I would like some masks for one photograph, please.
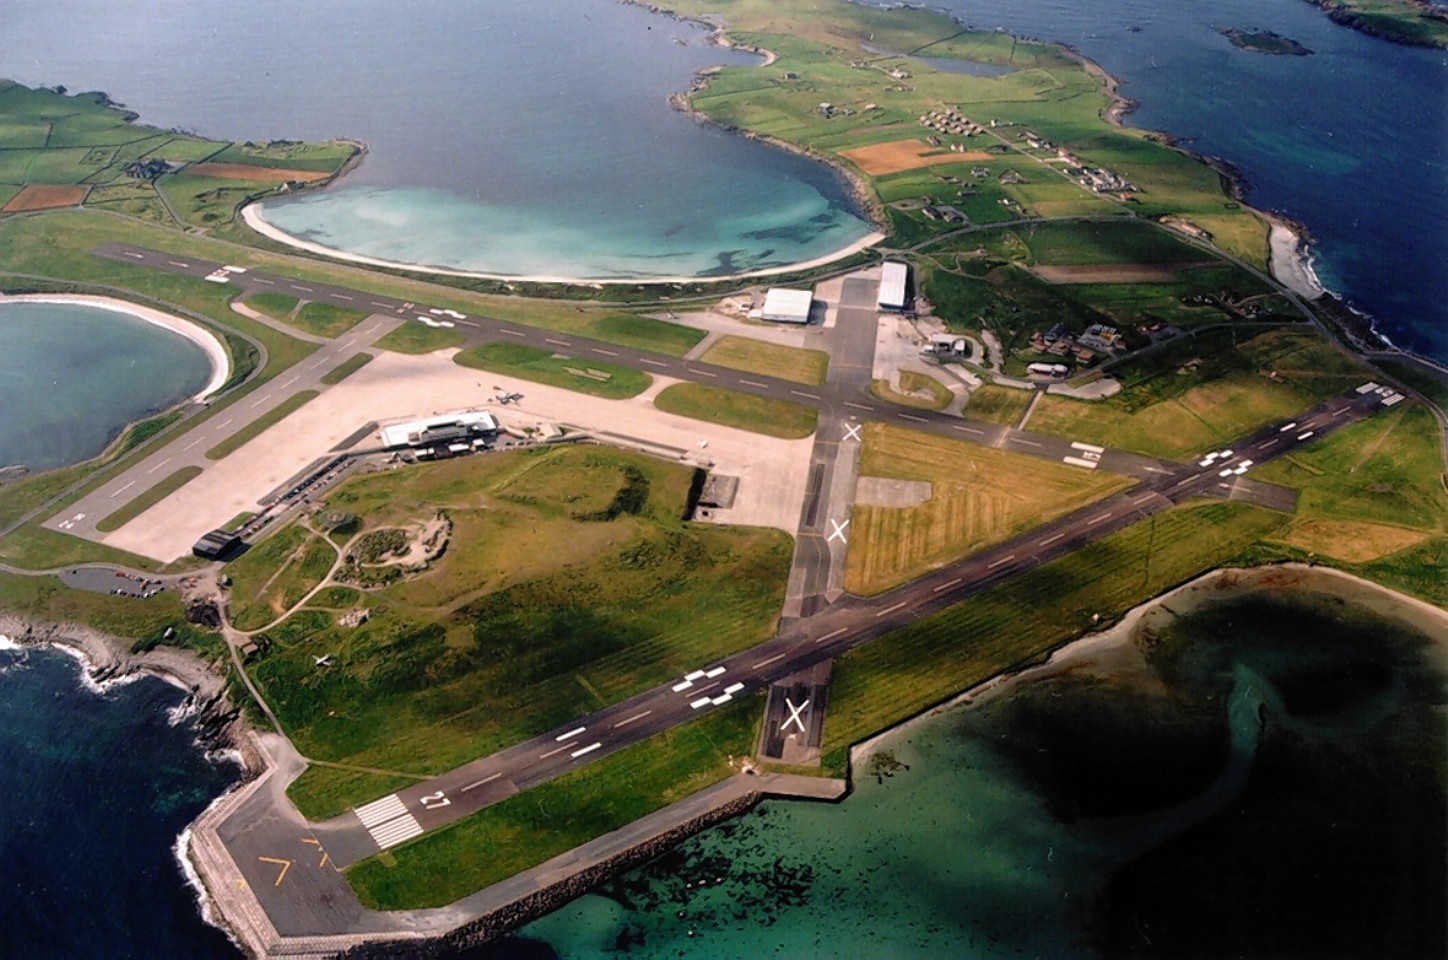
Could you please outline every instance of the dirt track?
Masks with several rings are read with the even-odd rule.
[[[1059,284],[1130,283],[1166,283],[1175,281],[1179,272],[1184,269],[1208,264],[1208,263],[1146,264],[1127,263],[1121,264],[1041,265],[1029,267],[1031,273],[1050,283]]]
[[[979,151],[960,153],[932,145],[918,138],[893,141],[839,151],[841,155],[852,162],[866,173],[875,176],[932,166],[937,164],[986,161],[993,158],[990,154]]]

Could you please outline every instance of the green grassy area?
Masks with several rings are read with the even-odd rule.
[[[322,375],[320,379],[323,384],[329,385],[335,385],[359,370],[373,359],[373,355],[365,352],[355,354],[342,363]]]
[[[829,363],[829,356],[825,351],[784,346],[746,337],[728,335],[720,338],[698,359],[702,362],[808,385],[820,385],[824,383]]]
[[[250,307],[275,319],[317,336],[335,338],[350,329],[368,315],[363,311],[315,301],[301,302],[298,297],[280,293],[262,292],[253,294],[243,301]]]
[[[731,390],[690,383],[670,385],[655,397],[654,404],[658,409],[690,418],[737,428],[784,439],[799,439],[813,435],[817,427],[817,414],[815,410],[792,402],[754,396]]]
[[[299,305],[300,301],[298,297],[280,293],[270,292],[259,292],[250,295],[242,302],[247,306],[272,318],[286,323]]]
[[[954,397],[951,391],[936,379],[920,372],[907,370],[899,372],[900,391],[895,390],[888,379],[872,380],[871,390],[874,395],[893,404],[927,410],[941,410],[948,406]]]
[[[349,868],[346,875],[364,904],[375,909],[409,909],[442,906],[616,829],[737,772],[735,761],[752,753],[764,696],[755,694],[559,778],[503,800],[449,826]]]
[[[1288,522],[1285,516],[1242,504],[1190,504],[1153,517],[857,649],[836,660],[824,733],[825,765],[842,770],[848,745],[1008,669],[1039,658],[1051,649],[1097,628],[1093,616],[1105,624],[1135,605],[1199,573],[1232,559]]]
[[[1390,376],[1400,381],[1405,385],[1417,391],[1442,410],[1448,411],[1448,376],[1435,374],[1413,363],[1393,360],[1374,361],[1374,365]]]
[[[460,346],[465,341],[465,336],[461,330],[428,326],[410,321],[396,328],[378,340],[372,345],[380,349],[407,354],[419,355]]]
[[[1112,372],[1124,384],[1122,393],[1102,401],[1080,401],[1053,395],[1044,396],[1033,413],[1030,429],[1122,449],[1183,460],[1279,419],[1286,419],[1327,398],[1344,392],[1368,379],[1372,372],[1311,331],[1286,329],[1263,333],[1238,343],[1234,331],[1224,330],[1176,341],[1113,368]]]
[[[969,400],[963,411],[964,417],[1010,426],[1015,425],[1035,394],[1031,391],[986,384],[971,392]]]
[[[528,380],[609,399],[626,399],[645,391],[653,381],[648,375],[628,367],[556,353],[518,344],[494,343],[463,350],[454,357],[455,362],[467,367],[515,376]]]
[[[54,576],[22,576],[0,572],[0,609],[41,622],[81,623],[132,643],[134,649],[154,645],[169,626],[177,632],[171,644],[192,649],[213,662],[222,661],[226,647],[219,635],[186,622],[178,594],[170,589],[146,600],[68,589]]]
[[[177,470],[118,509],[107,516],[96,524],[96,530],[105,533],[115,531],[177,491],[203,472],[202,467],[190,466]]]
[[[644,456],[601,447],[549,447],[414,466],[350,479],[327,498],[327,505],[359,517],[359,536],[414,527],[442,510],[453,526],[447,549],[424,573],[386,578],[335,597],[331,586],[284,622],[267,630],[274,644],[249,670],[303,752],[324,761],[411,776],[440,772],[660,683],[675,673],[761,641],[774,631],[791,554],[790,539],[775,531],[682,522],[694,471]],[[234,608],[247,626],[258,626],[317,582],[309,556],[322,539],[295,525],[280,530],[232,564]],[[311,816],[374,799],[375,779],[328,773],[299,780],[290,795]],[[359,604],[371,609],[371,620],[355,628],[337,624],[338,611]],[[318,672],[312,657],[332,653],[333,668]],[[360,539],[344,548],[358,555]]]
[[[283,402],[251,422],[206,451],[205,457],[210,460],[219,460],[223,459],[274,426],[319,395],[317,390],[304,390],[287,397]]]
[[[1441,7],[1425,0],[1312,0],[1315,4],[1325,10],[1334,21],[1371,35],[1397,42],[1421,46],[1448,47],[1448,18]]]
[[[971,444],[878,423],[865,424],[858,475],[928,483],[929,493],[926,501],[909,507],[885,507],[856,502],[852,516],[843,587],[853,594],[871,595],[909,581],[943,565],[1125,488],[1131,482],[1124,478],[1047,462],[1024,455]]]
[[[229,565],[227,571],[234,581],[230,592],[232,625],[245,631],[259,629],[286,613],[322,582],[337,559],[337,552],[325,537],[312,533],[298,524],[292,524],[264,540]]]

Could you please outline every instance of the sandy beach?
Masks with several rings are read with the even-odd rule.
[[[845,248],[812,260],[758,271],[722,276],[648,276],[611,278],[573,277],[549,275],[518,275],[468,271],[391,261],[351,253],[294,237],[264,220],[260,211],[265,202],[246,205],[242,210],[242,216],[247,225],[260,234],[278,242],[313,253],[342,261],[442,276],[524,283],[563,284],[596,286],[625,284],[698,283],[741,280],[790,273],[827,265],[850,256],[885,240],[885,234],[878,232],[871,233]]]
[[[1312,267],[1311,258],[1299,233],[1291,227],[1269,217],[1270,226],[1269,241],[1271,255],[1270,270],[1272,276],[1289,289],[1308,300],[1315,300],[1325,292]]]
[[[175,333],[195,344],[205,352],[211,365],[211,376],[208,382],[192,399],[199,402],[219,390],[226,383],[230,370],[229,355],[220,340],[208,330],[190,321],[163,312],[122,300],[102,296],[37,294],[7,296],[0,293],[0,303],[24,302],[87,306],[126,314]]]

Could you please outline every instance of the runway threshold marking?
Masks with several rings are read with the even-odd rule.
[[[503,775],[499,772],[479,780],[473,782],[461,788],[459,792],[464,793],[498,779]]]
[[[874,618],[878,619],[892,613],[904,608],[907,604],[907,602],[900,602],[875,613]]]
[[[556,737],[554,742],[561,742],[575,737],[586,731],[586,726],[581,726]]]
[[[393,305],[385,302],[373,300],[369,303],[374,306],[386,309],[392,309]]]
[[[951,588],[963,582],[964,578],[958,577],[931,589],[933,593],[939,593]]]
[[[752,665],[751,669],[758,669],[776,662],[784,658],[787,654],[781,653],[761,661],[757,662]]]
[[[847,632],[849,628],[840,628],[832,632],[817,639],[814,643],[822,643],[843,634]]]
[[[576,759],[601,748],[602,742],[596,742],[592,744],[575,751],[571,754],[571,758]]]
[[[651,709],[642,711],[612,725],[611,729],[617,729],[650,715],[653,711]]]

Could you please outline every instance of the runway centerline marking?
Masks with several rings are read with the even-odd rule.
[[[844,405],[851,408],[868,411],[872,411],[875,409],[873,406],[849,401],[844,401]]]
[[[651,709],[642,711],[612,725],[611,729],[617,729],[650,715],[653,711]]]
[[[706,370],[698,369],[693,369],[688,371],[688,372],[701,376],[712,378],[717,378],[718,374]]]
[[[951,588],[963,582],[963,578],[958,577],[931,589],[933,593],[939,593]]]
[[[810,399],[816,400],[821,399],[819,395],[791,389],[789,394],[796,396],[804,397]]]
[[[499,772],[479,780],[473,782],[461,788],[459,792],[464,793],[498,779],[503,775]]]
[[[758,669],[783,659],[787,655],[784,653],[780,653],[765,660],[757,662],[752,665],[751,669]]]
[[[544,338],[545,342],[559,346],[570,347],[572,346],[571,342],[554,338]]]
[[[1011,555],[997,560],[988,565],[988,569],[994,569],[1009,563],[1015,560],[1015,555]]]
[[[639,358],[640,363],[646,364],[658,367],[665,367],[669,366],[667,363],[647,358]]]
[[[822,643],[847,632],[849,628],[840,628],[832,632],[817,639],[814,643]]]
[[[1010,441],[1026,445],[1037,447],[1043,446],[1040,442],[1038,442],[1013,436],[1008,438]]]
[[[1064,538],[1065,534],[1063,533],[1059,533],[1048,538],[1038,541],[1038,546],[1046,546]]]
[[[898,413],[897,416],[902,419],[918,422],[928,422],[927,418],[907,413]]]
[[[167,464],[171,462],[171,458],[168,457],[157,464],[147,471],[149,473],[153,473]]]
[[[1112,514],[1110,513],[1106,513],[1093,518],[1087,522],[1088,526],[1102,522],[1111,518]]]
[[[762,382],[740,378],[739,383],[753,387],[760,388],[766,388],[769,386]]]
[[[900,602],[884,609],[874,614],[874,618],[878,619],[892,613],[902,609],[907,606],[907,602]]]
[[[528,335],[524,332],[503,328],[499,328],[498,332],[507,335],[518,337],[525,337]]]
[[[615,351],[608,350],[601,348],[591,348],[591,352],[602,355],[613,357],[617,357],[621,354]]]

